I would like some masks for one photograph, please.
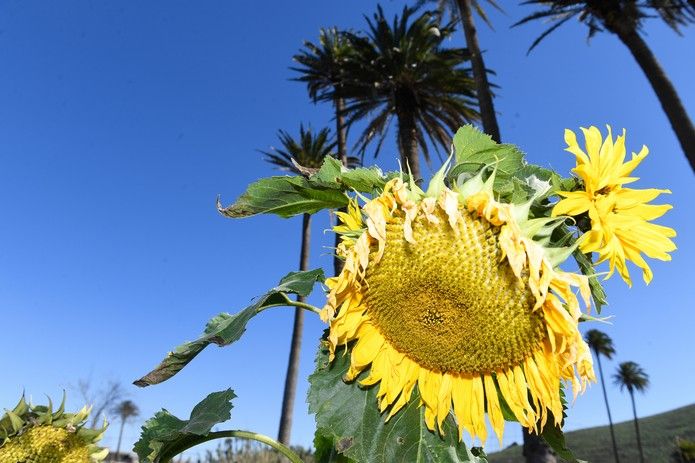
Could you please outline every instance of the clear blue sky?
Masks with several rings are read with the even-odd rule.
[[[297,266],[300,220],[260,217],[234,222],[219,216],[214,206],[217,194],[230,203],[253,180],[274,173],[255,150],[275,145],[278,128],[296,132],[300,122],[332,126],[330,107],[311,105],[301,84],[289,81],[291,58],[305,39],[316,40],[320,26],[363,27],[362,14],[374,11],[374,2],[325,0],[294,2],[162,1],[140,2],[102,1],[41,2],[0,0],[0,325],[2,336],[0,407],[10,407],[24,389],[40,401],[45,393],[55,397],[80,378],[120,379],[126,384],[152,368],[174,345],[197,336],[207,320],[218,312],[239,310]],[[638,411],[645,416],[694,402],[695,373],[692,345],[695,299],[693,288],[695,188],[694,178],[654,94],[628,51],[611,35],[597,35],[587,47],[585,28],[567,23],[527,58],[526,48],[543,27],[540,23],[510,30],[508,26],[529,10],[510,5],[506,15],[492,13],[496,32],[480,25],[480,40],[500,88],[497,103],[503,140],[521,145],[531,161],[566,172],[574,161],[563,149],[562,129],[592,124],[628,128],[628,147],[636,151],[646,143],[652,152],[638,171],[641,187],[671,188],[674,208],[661,222],[679,230],[672,263],[653,262],[654,282],[646,289],[635,271],[635,286],[631,291],[617,278],[607,284],[615,325],[601,327],[615,339],[618,359],[605,365],[610,372],[622,360],[637,360],[652,377],[648,395],[639,398]],[[231,426],[276,435],[291,326],[291,310],[277,309],[254,319],[242,341],[226,349],[209,348],[173,381],[145,389],[129,388],[145,419],[162,406],[183,417],[204,394],[231,386],[237,393]],[[647,40],[678,89],[691,117],[695,117],[694,28],[681,37],[652,21],[646,27]],[[313,433],[313,418],[307,414],[304,396],[322,323],[308,316],[292,441],[309,446]],[[566,425],[570,429],[606,423],[600,388],[597,384],[575,403]],[[330,266],[328,223],[325,212],[313,222],[312,266]],[[616,420],[630,419],[629,399],[612,386],[609,390]],[[395,169],[396,151],[392,142],[382,152],[380,164]],[[505,444],[522,439],[517,425],[507,427]],[[130,426],[125,436],[128,447],[138,438],[137,426]],[[104,443],[114,445],[118,426],[113,426]],[[387,12],[401,10],[401,2],[387,2]],[[460,31],[451,42],[452,47],[464,43]],[[74,390],[71,405],[79,406]]]

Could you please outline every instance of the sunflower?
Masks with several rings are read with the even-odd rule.
[[[577,215],[588,213],[592,229],[581,238],[580,248],[584,253],[599,252],[598,262],[609,261],[609,277],[617,269],[624,281],[631,287],[631,280],[626,263],[628,259],[643,270],[643,280],[648,284],[652,279],[653,273],[641,254],[664,261],[672,260],[669,254],[677,248],[671,239],[677,233],[671,228],[649,222],[660,217],[671,209],[671,205],[655,205],[647,204],[663,193],[672,193],[664,189],[635,189],[622,187],[639,179],[629,176],[648,154],[647,146],[643,146],[639,153],[633,153],[631,161],[625,162],[625,130],[613,143],[611,127],[607,125],[608,135],[604,141],[598,129],[593,126],[588,129],[581,128],[585,138],[586,152],[579,147],[575,132],[565,129],[566,150],[575,155],[578,164],[573,170],[583,181],[585,191],[559,192],[564,199],[558,202],[552,211],[554,215]]]
[[[109,450],[96,445],[106,430],[106,422],[101,429],[89,429],[84,426],[92,407],[85,407],[76,413],[65,413],[65,396],[57,410],[53,410],[53,405],[49,398],[48,406],[36,406],[28,404],[22,396],[16,407],[0,416],[0,463],[100,463],[106,458]]]
[[[590,294],[586,276],[560,271],[556,265],[570,254],[567,248],[546,248],[532,238],[548,235],[560,221],[556,218],[528,219],[529,203],[520,205],[504,204],[493,199],[494,174],[483,182],[483,170],[477,176],[450,189],[444,185],[442,172],[435,175],[426,193],[399,178],[388,181],[382,193],[365,202],[361,208],[354,200],[346,212],[339,213],[342,241],[337,251],[346,261],[341,274],[326,281],[330,294],[321,316],[330,326],[327,343],[331,361],[340,347],[350,348],[350,366],[343,380],[358,380],[361,386],[377,386],[378,407],[390,420],[410,399],[417,386],[428,429],[439,430],[452,409],[462,440],[464,430],[484,442],[487,436],[485,414],[501,442],[504,426],[503,408],[505,403],[520,423],[535,433],[550,419],[556,426],[562,422],[561,382],[570,381],[575,396],[585,388],[587,381],[595,381],[590,352],[576,326],[581,315],[580,297],[588,307]]]

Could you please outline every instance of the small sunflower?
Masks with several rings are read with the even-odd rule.
[[[0,418],[0,463],[100,463],[106,458],[109,450],[96,445],[106,430],[106,422],[101,429],[89,429],[84,426],[92,407],[85,407],[76,413],[65,413],[65,396],[57,410],[53,410],[53,406],[50,400],[48,406],[36,406],[28,404],[23,396],[13,410],[7,410]]]
[[[464,431],[484,442],[487,436],[485,413],[501,443],[504,426],[502,399],[522,425],[536,433],[551,418],[556,426],[562,422],[561,381],[571,381],[575,396],[585,388],[587,381],[595,381],[590,353],[577,327],[581,311],[575,287],[588,307],[590,294],[586,276],[559,271],[556,265],[572,251],[564,248],[547,248],[532,238],[547,235],[560,221],[556,218],[528,219],[530,202],[522,205],[504,204],[493,199],[494,174],[484,182],[482,173],[449,189],[442,180],[443,172],[436,174],[426,192],[397,178],[388,182],[382,193],[360,207],[354,200],[346,213],[339,213],[342,241],[337,253],[346,259],[342,273],[326,281],[330,293],[321,317],[330,325],[328,340],[331,361],[339,347],[351,345],[350,366],[343,380],[352,381],[369,368],[359,382],[364,387],[378,384],[379,411],[387,412],[387,421],[410,401],[415,386],[419,390],[427,427],[435,432],[453,409],[461,439]]]
[[[639,179],[629,176],[648,154],[647,146],[643,146],[639,153],[633,153],[631,161],[625,162],[625,131],[613,141],[610,125],[605,141],[598,129],[593,126],[588,129],[582,127],[585,139],[586,152],[579,147],[575,133],[565,129],[566,150],[575,155],[578,164],[573,170],[583,181],[585,191],[558,192],[564,199],[558,202],[553,210],[553,214],[576,216],[587,212],[591,222],[591,230],[581,238],[580,248],[584,253],[599,252],[598,262],[609,261],[609,276],[613,274],[616,268],[625,282],[632,285],[626,261],[630,260],[643,270],[643,280],[648,284],[654,275],[641,254],[664,261],[671,260],[670,253],[677,248],[670,238],[676,236],[676,232],[671,228],[651,223],[651,221],[664,215],[673,206],[646,204],[663,194],[671,191],[663,189],[635,189],[622,187]]]

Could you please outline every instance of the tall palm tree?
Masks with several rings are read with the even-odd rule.
[[[500,132],[493,101],[493,95],[487,74],[488,74],[480,48],[473,14],[474,10],[488,26],[493,27],[478,0],[421,0],[416,4],[419,6],[425,3],[436,3],[438,12],[441,17],[448,12],[454,21],[460,21],[465,37],[467,49],[470,53],[472,69],[479,103],[480,115],[483,131],[491,136],[494,141],[501,143]],[[501,7],[493,0],[486,0],[490,5],[501,12]]]
[[[132,401],[128,400],[124,400],[114,407],[113,413],[119,416],[121,420],[119,435],[117,443],[116,452],[112,459],[120,457],[120,449],[122,440],[122,436],[126,422],[131,418],[139,415],[139,410],[137,406]]]
[[[640,458],[640,462],[644,463],[644,458],[642,445],[634,398],[634,391],[644,392],[649,385],[649,378],[645,371],[635,362],[628,361],[620,363],[616,374],[613,376],[615,384],[619,386],[621,391],[627,389],[630,395],[632,406],[635,427]]]
[[[616,35],[628,48],[648,79],[666,114],[692,169],[695,170],[695,128],[676,90],[658,61],[640,34],[645,19],[657,15],[674,31],[679,32],[679,27],[695,22],[695,0],[613,0],[609,1],[601,0],[530,0],[522,3],[539,5],[544,8],[524,18],[514,25],[518,25],[537,19],[550,19],[556,22],[534,41],[529,51],[549,34],[573,17],[578,17],[589,29],[589,38],[598,32],[607,31]]]
[[[585,340],[594,353],[598,362],[600,376],[604,399],[608,416],[611,437],[615,462],[619,463],[619,457],[615,437],[613,423],[606,391],[604,376],[602,371],[601,356],[603,356],[610,360],[615,353],[612,339],[605,333],[595,329],[590,329],[585,336]]]
[[[366,118],[368,122],[357,143],[359,152],[364,153],[369,144],[376,141],[375,155],[378,154],[393,119],[397,120],[397,142],[403,167],[408,166],[416,179],[421,179],[419,152],[429,161],[428,139],[436,148],[442,147],[449,152],[452,133],[464,124],[479,119],[474,83],[469,72],[464,66],[471,58],[464,48],[445,48],[443,44],[454,31],[453,23],[441,26],[435,16],[428,11],[414,18],[415,10],[405,6],[400,18],[397,14],[391,23],[379,5],[372,18],[365,17],[367,24],[366,35],[347,33],[356,54],[346,64],[343,87],[346,103],[347,125]]]
[[[306,129],[301,124],[298,141],[288,133],[282,130],[277,132],[282,148],[274,148],[270,151],[262,151],[266,156],[266,161],[283,170],[298,174],[302,174],[297,165],[311,169],[316,169],[320,168],[326,156],[335,156],[335,150],[336,143],[331,136],[330,129],[325,128],[316,133],[310,129]],[[299,366],[299,358],[303,326],[304,314],[302,309],[295,310],[291,344],[285,382],[278,436],[278,440],[285,445],[289,445],[291,431],[293,410]],[[310,230],[311,214],[303,214],[302,233],[299,264],[300,271],[309,270]],[[303,301],[304,297],[298,296],[298,300]],[[355,159],[348,158],[348,163]]]

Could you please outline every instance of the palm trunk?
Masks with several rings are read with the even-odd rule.
[[[345,104],[343,98],[337,96],[334,101],[336,125],[336,133],[338,152],[339,158],[343,165],[347,167],[348,161],[347,162],[346,134],[346,130],[344,118],[344,114]]]
[[[523,455],[525,458],[527,463],[557,463],[557,458],[545,441],[538,434],[532,434],[525,428],[523,428],[523,438],[524,442],[523,447]]]
[[[635,403],[634,398],[634,394],[632,390],[629,390],[632,405],[634,421],[637,439],[637,441],[640,457],[640,463],[644,463],[644,458],[639,427],[637,416]]]
[[[400,153],[401,161],[403,169],[408,169],[418,185],[422,184],[422,179],[420,169],[417,133],[414,114],[406,109],[397,107],[396,112],[398,120],[398,146]]]
[[[634,30],[614,30],[621,40],[629,49],[647,77],[663,108],[687,158],[693,171],[695,171],[695,128],[684,107],[673,85],[654,55],[639,34]]]
[[[471,61],[479,105],[481,118],[484,132],[490,135],[494,141],[500,143],[501,141],[499,129],[494,108],[492,95],[483,58],[480,49],[477,37],[477,33],[472,13],[470,0],[457,0],[463,28],[466,40],[467,48],[471,56]]]
[[[299,367],[300,353],[302,337],[304,314],[301,308],[295,309],[292,337],[285,382],[278,436],[278,441],[289,446],[291,432],[293,411]],[[309,264],[310,238],[310,228],[311,214],[304,214],[302,225],[302,237],[300,255],[300,271],[308,270]],[[298,296],[296,300],[304,301],[304,297]]]
[[[613,423],[606,391],[604,378],[602,370],[601,359],[600,361],[601,356],[596,350],[595,353],[599,369],[600,376],[604,399],[608,416],[611,437],[615,462],[619,463],[619,457],[615,437]]]
[[[118,440],[117,443],[116,451],[115,455],[111,457],[112,462],[115,459],[119,459],[120,455],[120,449],[122,440],[122,436],[124,428],[125,420],[126,419],[122,418],[120,427]]]
[[[336,126],[336,130],[338,150],[338,155],[343,166],[347,167],[348,163],[347,157],[346,138],[346,129],[344,119],[344,100],[340,97],[336,97],[334,100]],[[343,261],[336,254],[334,257],[334,274],[338,276],[341,272],[343,267]],[[336,250],[340,242],[341,238],[339,234],[335,234],[335,244]]]

